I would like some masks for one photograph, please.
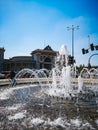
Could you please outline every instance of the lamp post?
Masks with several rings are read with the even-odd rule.
[[[67,30],[72,30],[72,56],[74,59],[74,31],[79,29],[79,26],[76,26],[72,25],[72,27],[67,27]]]
[[[88,35],[88,48],[90,44],[90,35]]]

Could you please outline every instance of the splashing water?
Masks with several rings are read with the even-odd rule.
[[[85,130],[89,129],[92,130],[97,128],[98,126],[98,91],[98,85],[97,81],[98,71],[97,69],[93,69],[89,70],[85,68],[81,71],[79,77],[75,78],[73,73],[77,72],[75,67],[73,66],[69,66],[68,63],[68,54],[67,47],[63,44],[61,48],[60,48],[58,56],[56,57],[55,66],[50,73],[48,70],[44,69],[38,70],[24,69],[17,73],[15,77],[15,81],[14,85],[9,86],[5,88],[0,88],[0,128],[1,130],[5,129],[12,130],[26,130],[31,129],[38,130],[38,129],[42,130],[46,129],[51,130],[56,130],[60,129],[61,130],[65,129],[78,130]]]

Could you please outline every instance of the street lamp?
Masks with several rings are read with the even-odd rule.
[[[72,56],[74,59],[74,31],[79,29],[79,26],[76,26],[72,25],[72,27],[67,27],[67,30],[72,30]]]

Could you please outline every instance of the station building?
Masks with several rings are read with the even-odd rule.
[[[4,48],[0,48],[0,72],[14,71],[16,72],[20,71],[20,70],[25,68],[36,69],[40,69],[45,68],[49,70],[51,70],[53,68],[54,64],[55,58],[58,52],[53,50],[48,44],[44,49],[38,49],[34,50],[31,52],[31,56],[15,56],[11,58],[7,59],[4,59],[4,54],[5,50]]]

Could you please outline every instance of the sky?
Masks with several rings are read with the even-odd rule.
[[[77,65],[83,64],[87,66],[89,57],[93,54],[98,53],[98,50],[91,51],[90,48],[88,54],[83,55],[81,49],[83,48],[87,49],[89,48],[91,43],[94,43],[94,45],[98,45],[98,0],[0,0],[0,47],[4,47],[5,49],[5,54],[3,58],[8,59],[15,56],[30,56],[32,51],[36,49],[43,49],[45,46],[50,45],[53,50],[58,51],[62,45],[66,45],[68,50],[69,54],[72,54],[72,25],[74,25],[74,27],[79,26],[79,29],[74,29],[74,55],[76,62]],[[91,61],[91,65],[98,65],[98,55],[92,57]],[[70,27],[70,30],[67,29],[67,27]]]

